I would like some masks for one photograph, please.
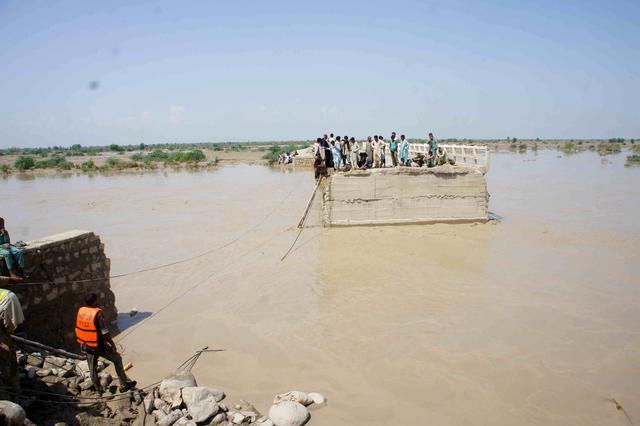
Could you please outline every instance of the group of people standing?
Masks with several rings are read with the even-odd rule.
[[[323,162],[327,169],[332,168],[337,171],[342,168],[346,170],[354,168],[364,169],[404,166],[409,167],[413,166],[421,167],[425,164],[429,167],[449,163],[444,148],[438,146],[438,143],[430,132],[428,138],[428,154],[419,154],[412,158],[409,152],[409,142],[404,135],[396,136],[396,132],[392,132],[387,142],[381,135],[369,136],[360,144],[354,137],[343,136],[325,135],[317,140],[313,147],[313,151],[317,163],[321,164]],[[390,158],[390,164],[386,161]]]

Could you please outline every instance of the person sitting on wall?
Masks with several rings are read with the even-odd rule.
[[[426,158],[424,154],[419,153],[414,157],[413,157],[411,161],[412,166],[418,167],[422,167],[423,166],[425,162],[425,158]]]
[[[429,150],[429,151],[426,157],[425,158],[425,162],[428,168],[431,168],[436,166],[436,158],[434,152],[434,151]]]
[[[451,158],[448,157],[446,149],[445,149],[441,146],[439,146],[435,157],[435,163],[439,166],[447,164],[453,165],[455,164],[455,160]]]
[[[15,281],[22,281],[24,274],[24,259],[23,250],[17,247],[11,243],[10,237],[8,232],[5,228],[5,223],[3,218],[0,218],[0,256],[4,257],[4,260],[7,266],[11,279]]]
[[[112,362],[115,368],[120,384],[119,391],[123,393],[135,387],[137,382],[128,379],[124,370],[121,356],[117,351],[116,346],[111,337],[109,330],[106,326],[102,311],[98,306],[98,297],[94,292],[87,295],[85,301],[86,305],[78,309],[75,331],[77,341],[80,345],[82,351],[86,353],[90,376],[96,390],[100,395],[104,391],[100,384],[97,368],[98,360],[100,356]]]

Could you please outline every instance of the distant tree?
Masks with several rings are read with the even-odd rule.
[[[80,151],[82,148],[81,144],[73,144],[70,148],[71,150],[76,151]]]
[[[513,143],[516,143],[517,142],[517,138],[515,136],[512,140]]]
[[[123,147],[122,149],[118,144],[113,144],[109,145],[109,151],[114,151],[118,152],[123,151]]]
[[[140,143],[139,146],[139,150],[143,150],[145,149],[145,145],[144,143]]]

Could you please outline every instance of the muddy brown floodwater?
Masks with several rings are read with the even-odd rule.
[[[329,398],[329,407],[312,412],[314,425],[384,424],[625,425],[630,421],[607,399],[616,398],[635,422],[640,421],[640,168],[623,168],[624,154],[602,161],[595,153],[584,153],[560,158],[551,150],[538,154],[495,154],[487,178],[491,197],[489,209],[504,220],[480,225],[434,225],[322,229],[318,226],[319,204],[315,203],[306,229],[289,257],[280,261],[296,235],[296,226],[314,183],[310,170],[294,172],[257,166],[233,166],[195,173],[171,172],[141,175],[20,179],[17,175],[2,180],[2,213],[15,239],[29,239],[74,228],[92,229],[104,239],[114,275],[180,260],[208,251],[204,256],[174,266],[111,280],[120,312],[139,309],[138,319],[156,315],[133,325],[125,313],[121,321],[125,361],[135,364],[131,374],[145,385],[158,380],[200,347],[225,348],[225,352],[204,355],[194,369],[200,383],[225,389],[232,400],[248,399],[265,413],[274,393],[295,389],[321,392]]]

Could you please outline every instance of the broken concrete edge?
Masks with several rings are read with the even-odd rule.
[[[328,227],[340,227],[363,226],[361,227],[370,226],[388,226],[411,225],[436,224],[440,223],[447,224],[459,224],[482,223],[487,223],[490,219],[483,217],[478,217],[476,218],[454,218],[432,219],[422,219],[410,220],[400,219],[392,221],[383,220],[379,221],[374,220],[363,222],[365,221],[334,222],[325,224]]]
[[[71,242],[95,235],[93,232],[85,230],[76,229],[33,240],[25,242],[28,244],[24,248],[25,252],[46,248],[52,245],[62,242]]]
[[[369,226],[392,225],[448,223],[483,223],[488,221],[488,195],[484,173],[473,168],[445,165],[432,168],[410,168],[406,167],[362,170],[351,172],[340,172],[332,174],[322,186],[323,191],[322,204],[322,222],[324,226]]]

